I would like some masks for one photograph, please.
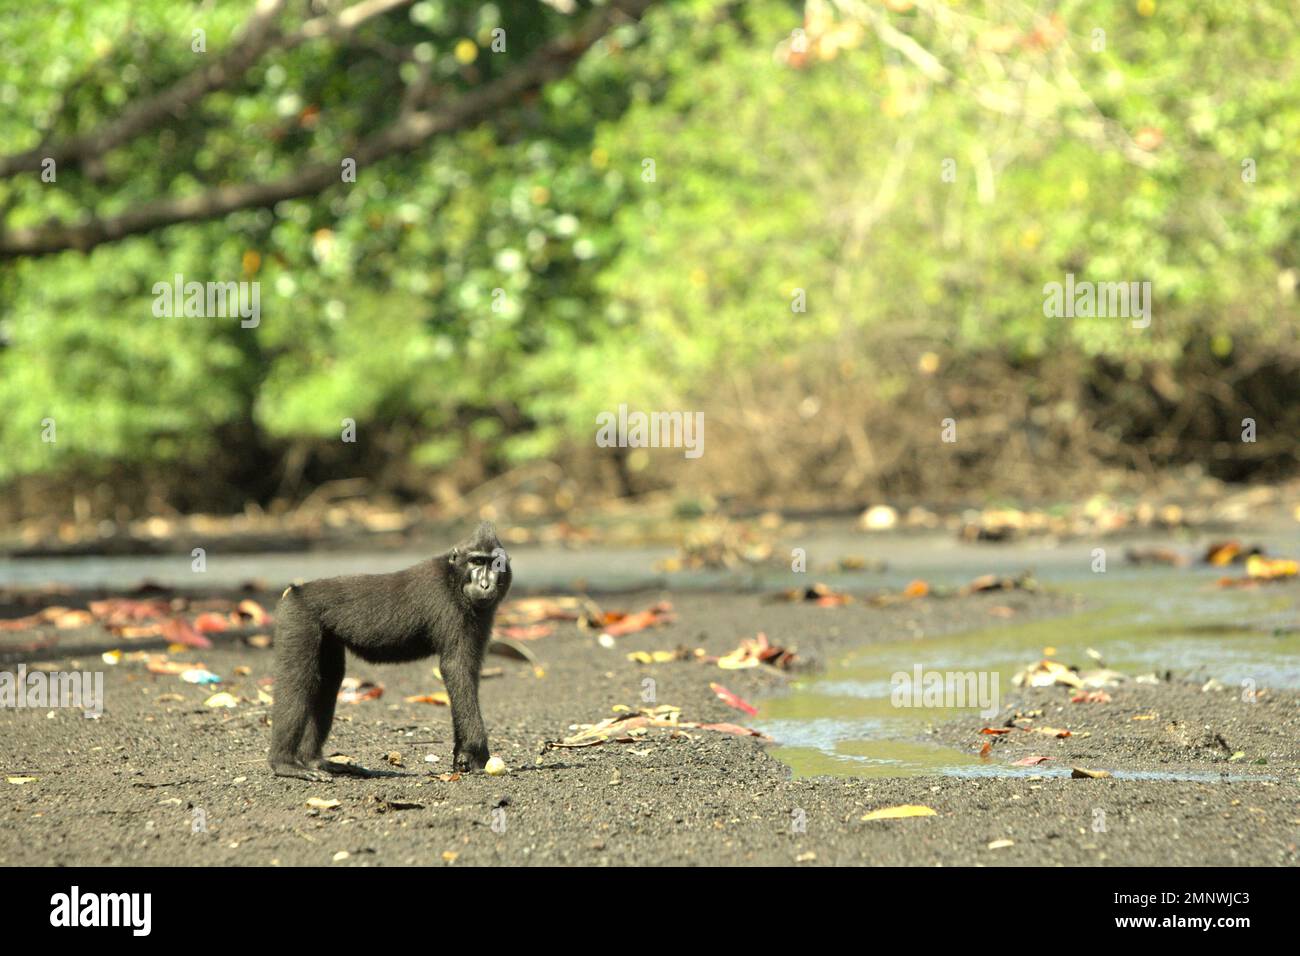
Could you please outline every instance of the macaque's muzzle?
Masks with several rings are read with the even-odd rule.
[[[508,586],[509,571],[499,572],[490,564],[471,564],[468,571],[468,578],[463,591],[472,602],[481,603],[493,601],[504,594],[504,588]]]

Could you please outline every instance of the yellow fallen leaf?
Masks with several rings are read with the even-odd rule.
[[[453,863],[459,855],[456,851],[444,851],[442,854],[442,859],[449,863]]]
[[[305,803],[311,808],[324,810],[338,808],[342,803],[336,799],[328,799],[316,797],[311,797]]]
[[[228,692],[220,692],[208,698],[205,702],[205,706],[212,708],[233,708],[238,706],[238,699]]]
[[[884,808],[870,812],[862,817],[862,821],[906,818],[911,817],[920,817],[937,815],[935,810],[929,807],[921,805],[903,805],[892,807]]]
[[[7,783],[15,785],[23,785],[37,780],[37,777],[29,776],[7,776]]]
[[[1014,841],[1009,839],[998,839],[987,844],[987,849],[991,850],[995,850],[1014,846]]]
[[[1251,555],[1247,560],[1247,576],[1253,579],[1270,580],[1285,577],[1293,577],[1300,573],[1300,564],[1293,560],[1283,559],[1270,559],[1260,555]]]

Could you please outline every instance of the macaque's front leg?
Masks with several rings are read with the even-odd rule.
[[[489,747],[478,699],[478,688],[481,658],[470,649],[443,655],[440,663],[444,681],[449,696],[453,726],[453,768],[458,771],[482,770],[489,758]]]

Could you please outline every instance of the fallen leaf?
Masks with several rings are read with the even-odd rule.
[[[444,691],[439,691],[428,694],[407,696],[403,700],[408,703],[422,703],[443,706],[450,706],[449,695]]]
[[[666,624],[676,620],[670,602],[660,602],[645,610],[633,613],[607,612],[601,632],[615,638]]]
[[[987,844],[987,849],[991,850],[995,850],[1014,846],[1014,841],[1009,839],[997,839]]]
[[[39,778],[32,776],[10,776],[6,778],[8,783],[14,785],[24,785],[38,780]]]
[[[930,816],[937,815],[936,811],[925,805],[901,805],[872,811],[861,817],[861,821],[894,819]]]
[[[222,692],[211,696],[204,701],[206,707],[213,708],[233,708],[238,706],[238,699],[228,692]]]
[[[1052,757],[1039,755],[1030,755],[1013,762],[1012,766],[1034,766],[1053,759]]]
[[[315,797],[311,797],[306,801],[306,805],[315,809],[322,810],[334,809],[340,807],[342,802],[337,799],[330,799]]]
[[[357,678],[348,677],[343,680],[337,698],[340,703],[354,704],[369,700],[377,699],[384,694],[384,686],[368,680],[363,681]]]
[[[1272,559],[1257,555],[1251,555],[1247,560],[1247,576],[1252,579],[1261,580],[1274,580],[1282,578],[1297,576],[1300,572],[1300,563],[1294,560],[1286,559]]]
[[[751,716],[758,714],[758,708],[743,699],[718,683],[710,682],[709,686],[716,696],[726,704]]]
[[[1108,778],[1112,776],[1109,772],[1102,770],[1095,770],[1079,767],[1072,767],[1071,772],[1071,777],[1077,779],[1095,779]]]
[[[1100,690],[1085,692],[1081,692],[1071,697],[1071,703],[1107,703],[1111,702],[1112,698],[1107,692]]]

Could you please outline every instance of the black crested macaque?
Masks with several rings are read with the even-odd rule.
[[[407,662],[437,654],[451,709],[453,728],[453,767],[461,772],[485,767],[490,751],[477,697],[481,662],[490,638],[496,609],[512,585],[509,559],[491,524],[484,521],[468,539],[441,555],[396,573],[334,577],[295,585],[285,591],[276,610],[274,703],[270,764],[276,775],[319,781],[329,779],[331,773],[356,772],[326,760],[321,752],[333,720],[337,695],[344,676],[345,647],[365,661],[384,663]]]

